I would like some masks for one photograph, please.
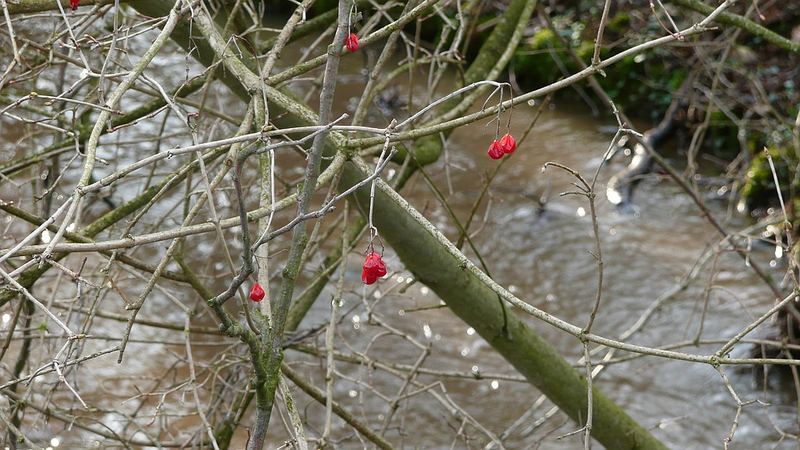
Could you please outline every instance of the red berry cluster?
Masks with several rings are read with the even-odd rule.
[[[79,0],[70,0],[70,6],[73,11],[77,9],[79,5]]]
[[[259,302],[263,300],[266,294],[264,290],[257,281],[252,287],[249,296],[250,299],[255,302]]]
[[[516,140],[509,134],[507,133],[499,139],[494,140],[490,145],[487,154],[488,152],[489,157],[496,160],[502,158],[506,154],[512,154],[516,149]]]
[[[373,251],[367,254],[365,261],[362,268],[362,282],[368,285],[375,283],[380,278],[387,274],[387,270],[386,265],[379,254]]]
[[[355,52],[359,50],[359,41],[357,35],[354,33],[350,33],[348,37],[346,38],[345,43],[345,47],[349,53]]]

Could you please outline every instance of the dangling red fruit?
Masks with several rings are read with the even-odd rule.
[[[377,277],[365,268],[363,268],[361,278],[363,283],[369,285],[373,284],[377,281]]]
[[[357,35],[353,33],[350,33],[345,42],[345,46],[348,52],[355,52],[359,50],[359,41]],[[76,1],[72,0],[70,1]]]
[[[79,0],[70,0],[70,6],[73,11],[77,9],[79,5]]]
[[[505,152],[502,146],[498,140],[494,140],[490,145],[487,152],[489,157],[495,160],[502,158]]]
[[[507,133],[499,140],[499,144],[505,154],[509,154],[513,153],[516,149],[517,145],[515,139],[509,134]]]
[[[249,296],[250,299],[255,302],[259,302],[263,300],[266,294],[264,290],[257,281],[252,287]]]
[[[376,258],[375,273],[379,278],[385,276],[387,273],[387,268],[380,255],[375,254]]]
[[[365,261],[362,268],[362,282],[368,285],[370,285],[376,282],[378,278],[382,277],[387,274],[387,269],[385,264],[380,255],[374,252],[370,252],[366,257]]]

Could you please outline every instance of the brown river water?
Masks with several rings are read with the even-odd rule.
[[[555,101],[541,116],[532,133],[493,182],[489,212],[482,207],[474,241],[495,278],[522,299],[562,319],[580,325],[585,324],[594,301],[597,280],[588,204],[584,198],[558,195],[571,189],[571,179],[559,170],[541,171],[547,161],[562,163],[590,178],[597,168],[612,136],[600,130],[614,121],[592,117],[583,105]],[[500,435],[532,407],[540,395],[531,385],[513,380],[520,376],[464,323],[445,308],[427,287],[413,283],[389,247],[385,257],[391,277],[367,289],[358,281],[361,255],[351,255],[336,346],[344,352],[364,352],[376,360],[414,366],[421,349],[368,323],[365,304],[388,323],[431,350],[422,367],[444,371],[492,373],[509,376],[477,380],[446,378],[429,390],[446,394],[492,433]],[[607,179],[625,163],[616,159],[601,171],[598,183],[598,213],[605,270],[603,302],[593,330],[602,336],[617,337],[633,325],[658,299],[676,288],[718,237],[691,200],[677,186],[656,175],[646,177],[635,194],[635,213],[622,214],[602,196]],[[135,415],[138,426],[155,433],[166,415],[176,440],[200,426],[190,391],[180,384],[188,375],[182,365],[187,355],[181,332],[137,325],[122,366],[113,354],[92,360],[73,373],[73,384],[87,402],[101,408],[88,414],[110,430],[132,432],[120,414]],[[721,448],[735,418],[735,403],[715,370],[708,366],[647,357],[610,365],[596,380],[597,386],[672,449]],[[771,306],[772,297],[738,256],[726,253],[710,257],[685,289],[666,299],[629,343],[658,347],[696,338],[705,296],[709,298],[702,338],[712,340],[727,339]],[[772,377],[766,391],[750,369],[725,371],[742,402],[751,402],[743,410],[731,449],[795,448],[781,433],[797,433],[797,408],[791,384],[783,377]],[[447,157],[427,169],[457,215],[464,221],[481,189],[484,176],[498,163],[487,158],[485,149],[494,136],[494,126],[478,123],[455,131],[447,144]],[[488,441],[481,432],[467,425],[468,441],[456,436],[462,422],[427,392],[419,392],[401,403],[385,434],[390,441],[402,448],[480,448]],[[404,382],[379,370],[338,361],[335,398],[354,415],[379,430],[390,406],[366,387],[367,383],[386,396],[393,397]],[[505,439],[506,448],[582,449],[581,435],[557,439],[577,426],[560,413],[539,424],[552,405],[545,401],[532,410]],[[219,241],[208,235],[188,240],[195,262],[215,290],[224,288],[229,267]],[[104,448],[112,443],[53,419],[29,422],[33,437],[58,440],[59,448]],[[196,365],[220,368],[245,355],[240,346],[216,335],[192,334],[192,355]],[[457,239],[457,229],[420,177],[415,177],[403,191],[412,204],[451,239]],[[185,316],[164,293],[155,290],[139,317],[183,326]],[[573,362],[583,351],[577,339],[531,318],[527,322]],[[86,341],[84,354],[114,346],[125,323],[97,318],[92,330],[100,338]],[[324,362],[289,349],[286,359],[318,385],[324,386]],[[294,388],[298,409],[308,416],[307,434],[317,437],[323,428],[324,409]],[[181,208],[178,196],[167,200],[144,222],[154,226],[162,216],[167,227],[177,226]],[[362,87],[357,76],[343,77],[337,94],[338,112],[344,112]],[[324,293],[300,328],[305,330],[328,322],[330,291]],[[362,444],[342,422],[334,418],[334,434],[340,448],[362,448]],[[280,410],[273,414],[269,448],[278,448],[288,439]],[[533,117],[533,108],[520,106],[513,113],[512,130],[519,136]],[[172,390],[154,423],[158,395],[139,408],[138,392]],[[126,315],[121,298],[111,293],[101,296],[100,310]],[[197,297],[186,288],[165,281],[168,294],[191,306]],[[4,247],[30,229],[6,217]],[[64,292],[43,287],[35,292],[56,303],[73,296],[67,279]],[[706,199],[713,213],[721,219],[727,217],[728,199],[709,195]],[[44,363],[62,344],[41,340],[34,361]],[[137,294],[144,280],[122,272],[120,288]],[[65,408],[81,408],[65,389],[59,389],[52,400]],[[152,152],[151,144],[132,144],[112,150],[123,161],[125,152]],[[774,249],[754,244],[754,258],[767,266]],[[215,101],[233,116],[242,108],[223,93]],[[157,131],[156,125],[122,132],[122,140]],[[37,378],[31,386],[52,387],[58,383],[53,374]],[[683,351],[711,354],[718,344],[684,347]],[[744,217],[734,216],[726,222],[731,230],[748,226]],[[156,255],[162,245],[132,252],[140,258]],[[247,434],[242,430],[235,435],[232,448],[243,447]],[[7,200],[17,198],[19,189],[7,185],[2,191]],[[192,325],[214,327],[213,321],[204,313]],[[203,374],[204,390],[224,381]],[[753,336],[766,337],[773,330],[769,324],[757,328]],[[238,247],[237,231],[226,232],[232,251]],[[438,378],[420,374],[417,379],[427,386]],[[740,344],[733,355],[745,356],[750,347]],[[86,212],[90,218],[102,213],[102,204]],[[550,192],[543,210],[537,201],[544,192]],[[131,192],[113,192],[114,199],[130,198]],[[290,179],[299,173],[286,165],[285,176]],[[233,198],[225,194],[217,198],[221,205]],[[322,335],[307,342],[323,346]],[[175,345],[154,345],[153,340],[166,340]],[[46,280],[53,282],[59,276],[53,271]],[[321,259],[316,256],[309,268],[315,268]],[[169,162],[156,172],[165,174]],[[86,273],[103,265],[97,261]],[[274,248],[287,248],[282,240]],[[0,313],[12,313],[7,305]]]

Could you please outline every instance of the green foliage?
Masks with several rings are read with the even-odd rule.
[[[670,103],[674,91],[678,89],[686,76],[686,69],[672,67],[667,59],[648,54],[627,57],[605,70],[606,77],[598,76],[597,80],[615,102],[622,106],[646,104],[652,115],[649,119],[657,120]],[[564,70],[571,74],[581,70],[564,47],[563,40],[569,42],[577,55],[586,65],[590,64],[594,51],[594,41],[580,39],[579,33],[584,26],[573,26],[563,31],[563,39],[559,39],[549,28],[541,29],[523,43],[513,59],[517,77],[522,83],[536,87],[549,84],[564,76]],[[614,30],[621,30],[630,23],[627,14],[621,13],[613,17]],[[611,50],[603,49],[600,56],[606,58],[611,55]],[[569,90],[565,90],[562,95],[571,95]],[[664,88],[654,90],[653,85]]]
[[[619,12],[608,20],[606,28],[607,32],[613,33],[617,35],[624,35],[628,30],[630,26],[630,15],[626,12]]]
[[[548,28],[545,28],[540,30],[531,37],[526,43],[530,48],[535,49],[542,49],[550,47],[561,47],[555,35],[552,30]]]
[[[515,54],[513,62],[518,79],[523,82],[537,86],[545,85],[554,81],[559,77],[560,71],[553,58],[549,55],[549,51],[557,51],[561,48],[560,43],[551,30],[543,28],[522,44]]]
[[[338,0],[316,0],[312,6],[312,10],[315,14],[319,14],[336,8],[338,4]],[[275,2],[278,3],[283,3],[281,2]]]
[[[746,176],[745,183],[741,192],[741,197],[749,211],[772,204],[777,200],[777,193],[773,175],[766,154],[763,150],[756,151]],[[784,199],[795,198],[794,202],[800,202],[800,197],[792,196],[800,187],[800,180],[797,176],[798,158],[789,147],[771,147],[767,150],[772,159]]]
[[[714,110],[711,115],[705,143],[709,147],[711,151],[720,156],[731,157],[735,157],[739,150],[739,145],[737,136],[738,132],[738,125],[720,110]]]

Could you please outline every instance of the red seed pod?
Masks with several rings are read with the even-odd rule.
[[[489,157],[495,160],[502,158],[505,153],[502,146],[498,140],[494,140],[490,145],[488,149],[487,153]]]
[[[250,299],[255,302],[259,302],[263,300],[266,294],[264,290],[257,281],[252,287],[249,296]]]
[[[370,285],[376,282],[378,278],[382,277],[387,274],[387,269],[385,264],[380,255],[374,252],[370,252],[366,257],[362,269],[362,282],[368,285]]]
[[[353,33],[350,33],[345,42],[345,46],[348,52],[355,52],[359,50],[359,41],[357,35]]]
[[[362,274],[361,278],[363,283],[369,285],[370,285],[376,282],[378,277],[373,273],[369,270],[365,268],[362,269]]]
[[[79,0],[70,0],[70,6],[73,11],[77,9],[79,5]]]
[[[387,273],[387,268],[384,262],[381,257],[376,254],[377,257],[376,260],[374,271],[378,278],[385,276]]]
[[[505,154],[509,154],[513,153],[516,149],[517,145],[514,137],[507,133],[499,140],[499,144]]]

